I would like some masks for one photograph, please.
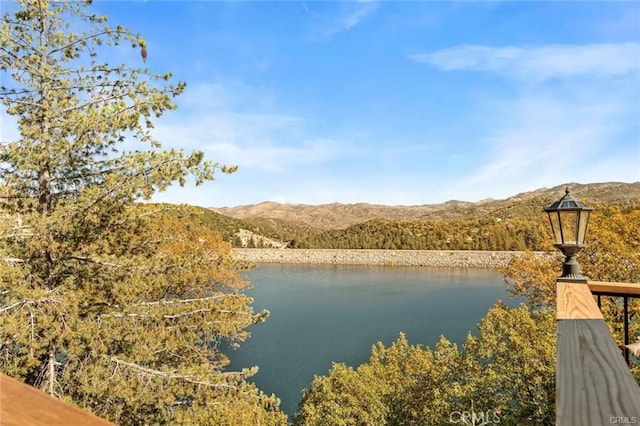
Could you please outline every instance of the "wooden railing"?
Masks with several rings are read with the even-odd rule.
[[[623,339],[624,347],[623,351],[626,362],[630,365],[630,352],[626,346],[630,344],[629,327],[629,321],[630,317],[629,312],[629,298],[640,298],[640,284],[618,283],[602,282],[590,281],[588,284],[589,288],[593,294],[597,296],[597,304],[600,309],[601,305],[601,296],[607,296],[622,297],[623,312]]]
[[[18,381],[0,373],[0,426],[70,426],[114,426],[113,424],[92,414],[68,404],[59,399],[52,397],[40,390]]]
[[[558,281],[557,286],[557,358],[556,381],[556,424],[581,426],[617,424],[640,424],[640,388],[634,379],[618,347],[612,337],[592,292],[622,296],[640,294],[640,285],[636,284],[593,282],[585,284]]]

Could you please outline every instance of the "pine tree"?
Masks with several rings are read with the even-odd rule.
[[[226,245],[213,233],[192,234],[168,215],[165,208],[138,207],[135,203],[175,183],[184,185],[190,176],[199,184],[214,177],[214,171],[231,172],[235,169],[204,161],[202,152],[165,151],[152,136],[153,119],[176,107],[171,100],[185,89],[185,83],[169,84],[171,74],[157,75],[135,64],[113,65],[98,59],[128,44],[146,58],[148,46],[142,37],[121,26],[109,27],[106,17],[90,13],[88,1],[19,0],[17,11],[3,15],[0,30],[0,98],[8,114],[18,118],[19,139],[0,144],[0,371],[10,375],[121,424],[283,424],[276,397],[266,397],[244,379],[256,369],[239,372],[224,371],[229,359],[220,351],[220,344],[235,345],[247,337],[246,327],[265,318],[266,313],[254,314],[243,289],[248,284],[239,277]],[[137,144],[135,151],[118,151],[124,141]]]

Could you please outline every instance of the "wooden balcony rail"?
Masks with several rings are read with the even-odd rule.
[[[596,282],[585,284],[565,282],[557,282],[557,357],[556,382],[556,425],[572,425],[580,426],[618,424],[640,424],[640,388],[631,374],[615,342],[593,297],[592,288],[598,291],[609,291],[618,295],[624,295],[631,291],[636,291],[640,285]]]
[[[617,283],[611,282],[589,281],[587,284],[590,290],[594,294],[599,294],[613,296],[635,296],[640,297],[640,284],[634,283]]]
[[[614,296],[622,297],[623,303],[623,314],[624,354],[627,364],[630,364],[628,345],[630,344],[629,337],[629,323],[628,300],[630,298],[640,298],[640,284],[603,282],[589,281],[588,285],[593,295],[597,295],[597,304],[600,309],[601,305],[601,296]]]
[[[0,426],[64,426],[114,426],[113,424],[92,414],[66,403],[59,399],[52,397],[40,390],[18,381],[0,373]]]

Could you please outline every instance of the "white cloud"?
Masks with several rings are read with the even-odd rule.
[[[321,39],[329,39],[337,34],[351,30],[373,15],[378,8],[378,4],[371,1],[357,1],[355,2],[348,2],[340,5],[341,9],[337,16],[333,15],[328,19],[321,19],[319,23],[321,24],[317,36]]]
[[[633,121],[624,118],[633,116],[633,106],[609,96],[601,95],[598,102],[576,99],[559,92],[546,92],[536,95],[528,95],[505,102],[500,106],[494,107],[493,114],[497,119],[490,123],[484,139],[486,146],[485,157],[476,169],[471,171],[458,182],[448,186],[447,191],[449,196],[475,201],[486,197],[501,198],[537,188],[554,186],[564,182],[636,181],[640,179],[640,143],[623,139],[623,134],[633,127]],[[611,151],[614,145],[618,154],[612,156]]]
[[[474,45],[462,45],[422,54],[417,54],[410,56],[414,61],[424,63],[444,71],[463,70],[491,72],[518,79],[544,80],[558,78],[570,78],[584,76],[604,78],[625,75],[640,71],[640,43],[621,43],[617,44],[557,45],[547,45],[531,47],[519,47],[513,46],[497,47]]]
[[[480,100],[485,108],[486,121],[476,140],[483,145],[473,167],[457,173],[455,179],[435,178],[421,172],[367,174],[351,173],[339,166],[343,160],[369,161],[380,166],[379,158],[393,156],[395,148],[391,146],[378,152],[375,158],[367,158],[371,153],[356,150],[356,146],[334,138],[323,138],[312,135],[307,119],[267,108],[254,113],[247,107],[260,92],[239,90],[243,95],[235,99],[232,108],[225,107],[225,90],[220,90],[214,101],[207,102],[208,96],[197,96],[199,101],[188,100],[189,111],[158,126],[158,138],[184,148],[205,150],[207,158],[223,163],[240,165],[239,172],[199,188],[179,189],[173,188],[153,199],[210,206],[247,204],[267,200],[316,204],[335,202],[364,202],[408,205],[440,202],[452,199],[475,201],[488,197],[501,198],[545,186],[550,187],[564,182],[635,181],[640,178],[640,146],[617,147],[618,154],[614,157],[608,152],[612,145],[621,141],[620,134],[628,132],[638,106],[632,95],[621,96],[607,85],[583,87],[578,93],[575,85],[563,85],[562,89],[542,84],[531,90],[524,90],[515,96],[494,95],[491,102]],[[204,88],[194,90],[196,94],[213,93]]]
[[[310,134],[307,121],[302,117],[277,111],[270,105],[269,94],[246,86],[239,86],[229,89],[216,85],[199,85],[184,95],[179,110],[160,122],[153,131],[156,138],[168,148],[195,149],[205,151],[206,157],[221,164],[238,165],[242,172],[280,174],[300,165],[320,164],[349,153],[349,144],[329,138],[325,138]]]
[[[543,97],[521,98],[504,107],[510,111],[503,111],[496,129],[487,137],[492,159],[480,169],[470,180],[476,184],[507,176],[523,171],[533,172],[532,168],[538,169],[547,164],[553,168],[565,168],[580,162],[601,148],[609,138],[615,137],[609,124],[623,107],[615,103],[586,104],[560,99],[548,95]]]
[[[257,145],[241,146],[237,144],[221,143],[214,143],[206,146],[205,149],[212,157],[229,164],[238,164],[249,170],[274,173],[285,173],[293,168],[316,163],[323,163],[341,154],[335,140],[312,140],[310,141],[301,141],[301,145],[290,147],[283,147],[271,145]]]
[[[357,25],[372,14],[376,9],[377,5],[373,3],[366,3],[361,5],[354,11],[346,16],[343,17],[337,21],[338,27],[341,31],[349,30]]]
[[[483,115],[479,129],[478,164],[458,181],[444,186],[445,197],[476,201],[485,197],[501,198],[540,187],[554,186],[563,182],[636,181],[640,179],[640,141],[632,136],[638,129],[637,113],[640,103],[636,93],[640,73],[640,43],[623,43],[618,44],[550,45],[531,47],[496,47],[469,45],[457,46],[425,54],[415,55],[411,58],[443,71],[462,70],[477,72],[491,72],[510,79],[512,84],[507,93],[486,91],[475,102],[482,107]]]

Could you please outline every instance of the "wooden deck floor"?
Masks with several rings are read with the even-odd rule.
[[[107,421],[48,395],[40,390],[27,385],[0,373],[0,425],[7,426],[115,426]]]

